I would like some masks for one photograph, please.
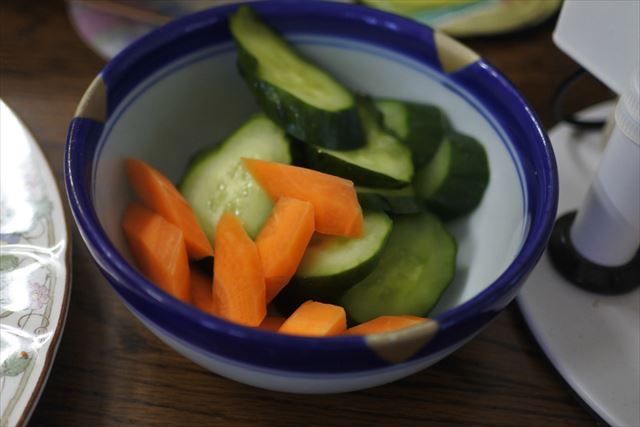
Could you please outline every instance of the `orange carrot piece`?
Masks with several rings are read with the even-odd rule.
[[[363,217],[361,208],[358,201],[353,183],[345,179],[313,170],[279,163],[255,159],[243,159],[248,170],[274,201],[283,196],[309,201],[314,206],[315,224],[316,231],[324,234],[354,237],[362,235],[363,226]]]
[[[398,315],[394,316],[381,316],[353,327],[346,330],[345,335],[365,335],[386,332],[394,331],[416,325],[427,320],[426,318],[408,315]]]
[[[230,321],[248,326],[260,326],[266,315],[266,290],[261,261],[255,244],[248,236],[238,218],[227,212],[222,215],[217,226],[214,245],[216,257],[214,267],[213,304],[215,308],[215,314]]]
[[[138,204],[134,203],[127,208],[122,219],[122,226],[131,251],[138,267],[144,275],[161,288],[183,302],[190,303],[190,272],[185,244],[182,231],[158,214]]]
[[[284,322],[285,322],[286,318],[279,316],[267,316],[259,326],[260,329],[266,330],[274,332],[277,332]]]
[[[163,174],[144,162],[136,159],[126,159],[127,172],[131,183],[136,193],[145,206],[158,213],[168,221],[182,230],[186,244],[189,257],[195,260],[214,255],[208,239],[198,222],[190,206],[175,187]]]
[[[214,313],[212,302],[212,293],[213,281],[212,276],[205,274],[195,267],[191,272],[190,288],[191,292],[191,301],[194,306],[207,313]]]
[[[282,196],[277,202],[265,224],[256,239],[256,244],[262,262],[265,279],[267,304],[271,301],[289,281],[296,271],[314,231],[314,211],[312,203]]]
[[[344,308],[334,305],[317,302],[309,300],[302,304],[283,324],[278,331],[286,334],[308,336],[329,336],[341,334],[346,330],[346,314]]]

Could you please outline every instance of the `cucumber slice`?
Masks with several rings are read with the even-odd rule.
[[[309,299],[324,302],[334,302],[350,287],[365,277],[374,270],[393,226],[392,220],[383,212],[364,211],[364,232],[362,237],[355,238],[315,235],[307,249],[294,278],[283,290],[279,298],[285,301],[285,305],[292,308]]]
[[[455,132],[451,132],[446,137],[430,163],[417,172],[413,182],[418,198],[424,201],[429,209],[436,213],[446,220],[452,219],[467,214],[477,207],[481,201],[489,181],[490,171],[487,156],[483,146],[472,137]]]
[[[181,192],[193,209],[200,224],[213,245],[217,223],[224,211],[234,212],[240,218],[249,236],[255,237],[270,213],[273,205],[271,200],[245,168],[240,158],[248,157],[287,163],[291,162],[288,142],[283,131],[261,113],[251,118],[221,144],[197,155],[188,166],[179,188]]]
[[[356,187],[357,194],[361,207],[366,208],[380,210],[395,214],[414,214],[422,211],[421,204],[417,199],[414,190],[412,186],[407,186],[399,189],[386,189],[363,187]]]
[[[445,136],[451,129],[450,123],[445,113],[437,107],[429,105],[412,102],[388,99],[375,100],[376,106],[382,114],[385,128],[395,134],[411,150],[414,167],[420,167],[426,164],[432,158]]]
[[[365,144],[365,137],[358,114],[356,100],[352,93],[324,71],[304,59],[281,37],[263,22],[251,8],[242,5],[230,18],[230,28],[238,47],[238,56],[237,63],[240,73],[247,83],[265,114],[296,138],[315,145],[338,150],[359,148]]]
[[[359,149],[343,151],[332,150],[311,145],[307,145],[307,161],[312,168],[352,180],[356,185],[369,187],[392,188],[404,187],[410,183],[414,172],[410,150],[391,134],[385,132],[376,120],[376,111],[367,106],[363,101],[360,108],[362,121],[367,135],[367,145]]]
[[[343,306],[352,320],[361,323],[383,315],[408,315],[425,316],[434,307],[454,276],[457,247],[455,240],[434,214],[424,212],[416,215],[397,217],[394,221],[394,228],[382,253],[378,266],[371,274],[351,288],[340,298],[339,304]]]

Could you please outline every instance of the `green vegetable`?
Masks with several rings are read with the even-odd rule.
[[[377,268],[369,275],[346,292],[339,300],[339,304],[343,306],[352,320],[361,323],[383,315],[408,315],[425,316],[435,305],[454,277],[457,247],[454,239],[434,214],[426,213],[395,217],[393,230],[383,251]]]
[[[316,234],[307,248],[293,280],[284,288],[279,298],[286,300],[285,304],[291,307],[295,307],[309,299],[325,302],[333,302],[349,288],[372,272],[376,267],[393,225],[392,221],[384,212],[364,211],[364,232],[362,237],[352,238],[318,235]]]
[[[375,209],[385,211],[394,214],[413,214],[422,211],[421,204],[417,199],[414,190],[412,186],[407,186],[397,189],[387,189],[364,187],[356,187],[358,198],[360,203],[363,208]]]
[[[414,173],[410,150],[396,138],[383,130],[377,119],[377,111],[370,105],[368,100],[362,100],[360,104],[361,117],[367,136],[367,145],[359,149],[343,151],[331,150],[311,145],[307,145],[307,161],[312,168],[349,179],[359,186],[387,188],[396,188],[403,187],[409,184]]]
[[[273,205],[272,201],[246,169],[241,160],[243,157],[269,160],[284,163],[290,163],[291,159],[288,142],[283,131],[271,121],[263,115],[254,115],[223,143],[196,156],[187,168],[179,189],[194,211],[199,222],[213,245],[217,224],[224,211],[230,211],[239,217],[249,235],[255,237],[270,213]]]
[[[260,19],[254,11],[246,6],[241,6],[230,18],[230,28],[238,47],[238,56],[237,63],[240,73],[247,83],[265,114],[290,134],[303,141],[323,147],[339,150],[359,148],[365,144],[365,137],[360,121],[354,95],[331,76],[302,57],[281,37]]]
[[[469,213],[476,208],[481,201],[489,181],[489,163],[484,148],[475,138],[455,132],[448,134],[429,164],[417,172],[414,181],[417,196],[426,203],[428,208],[446,220],[456,218]]]
[[[377,108],[382,114],[385,128],[396,135],[411,150],[414,166],[418,168],[426,164],[432,158],[445,136],[452,129],[445,113],[436,106],[390,99],[380,99],[375,102]]]

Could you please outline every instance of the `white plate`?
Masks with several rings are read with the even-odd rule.
[[[57,349],[64,325],[70,293],[68,235],[61,199],[52,173],[34,138],[5,103],[0,100],[0,397],[0,426],[18,426],[26,424],[45,383]]]
[[[604,420],[612,426],[640,426],[640,288],[629,294],[617,296],[604,296],[584,291],[568,283],[555,272],[545,253],[523,288],[517,300],[525,318],[536,339],[552,363],[565,380],[584,401]],[[577,132],[570,125],[562,124],[553,128],[549,134],[558,163],[560,192],[558,215],[578,208],[586,194],[604,148],[601,135],[597,132]],[[587,109],[584,117],[605,118],[612,110],[614,104],[608,103]]]

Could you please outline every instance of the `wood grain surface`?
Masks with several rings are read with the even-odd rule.
[[[530,334],[514,302],[477,337],[454,354],[429,369],[393,384],[342,395],[304,396],[264,391],[236,383],[208,372],[174,352],[148,332],[125,308],[97,269],[73,224],[73,288],[65,332],[49,379],[29,425],[38,426],[179,426],[200,425],[351,426],[355,425],[434,426],[484,425],[489,426],[583,426],[597,423],[552,368]],[[48,157],[61,186],[63,151],[68,123],[83,92],[105,63],[76,36],[62,1],[1,0],[0,5],[0,96],[29,126]],[[534,29],[508,36],[469,40],[465,42],[504,72],[528,99],[547,127],[553,125],[550,103],[553,90],[577,65],[555,47],[550,37],[556,21],[552,20]],[[581,82],[567,99],[568,109],[576,109],[610,97],[610,93],[592,78]]]

